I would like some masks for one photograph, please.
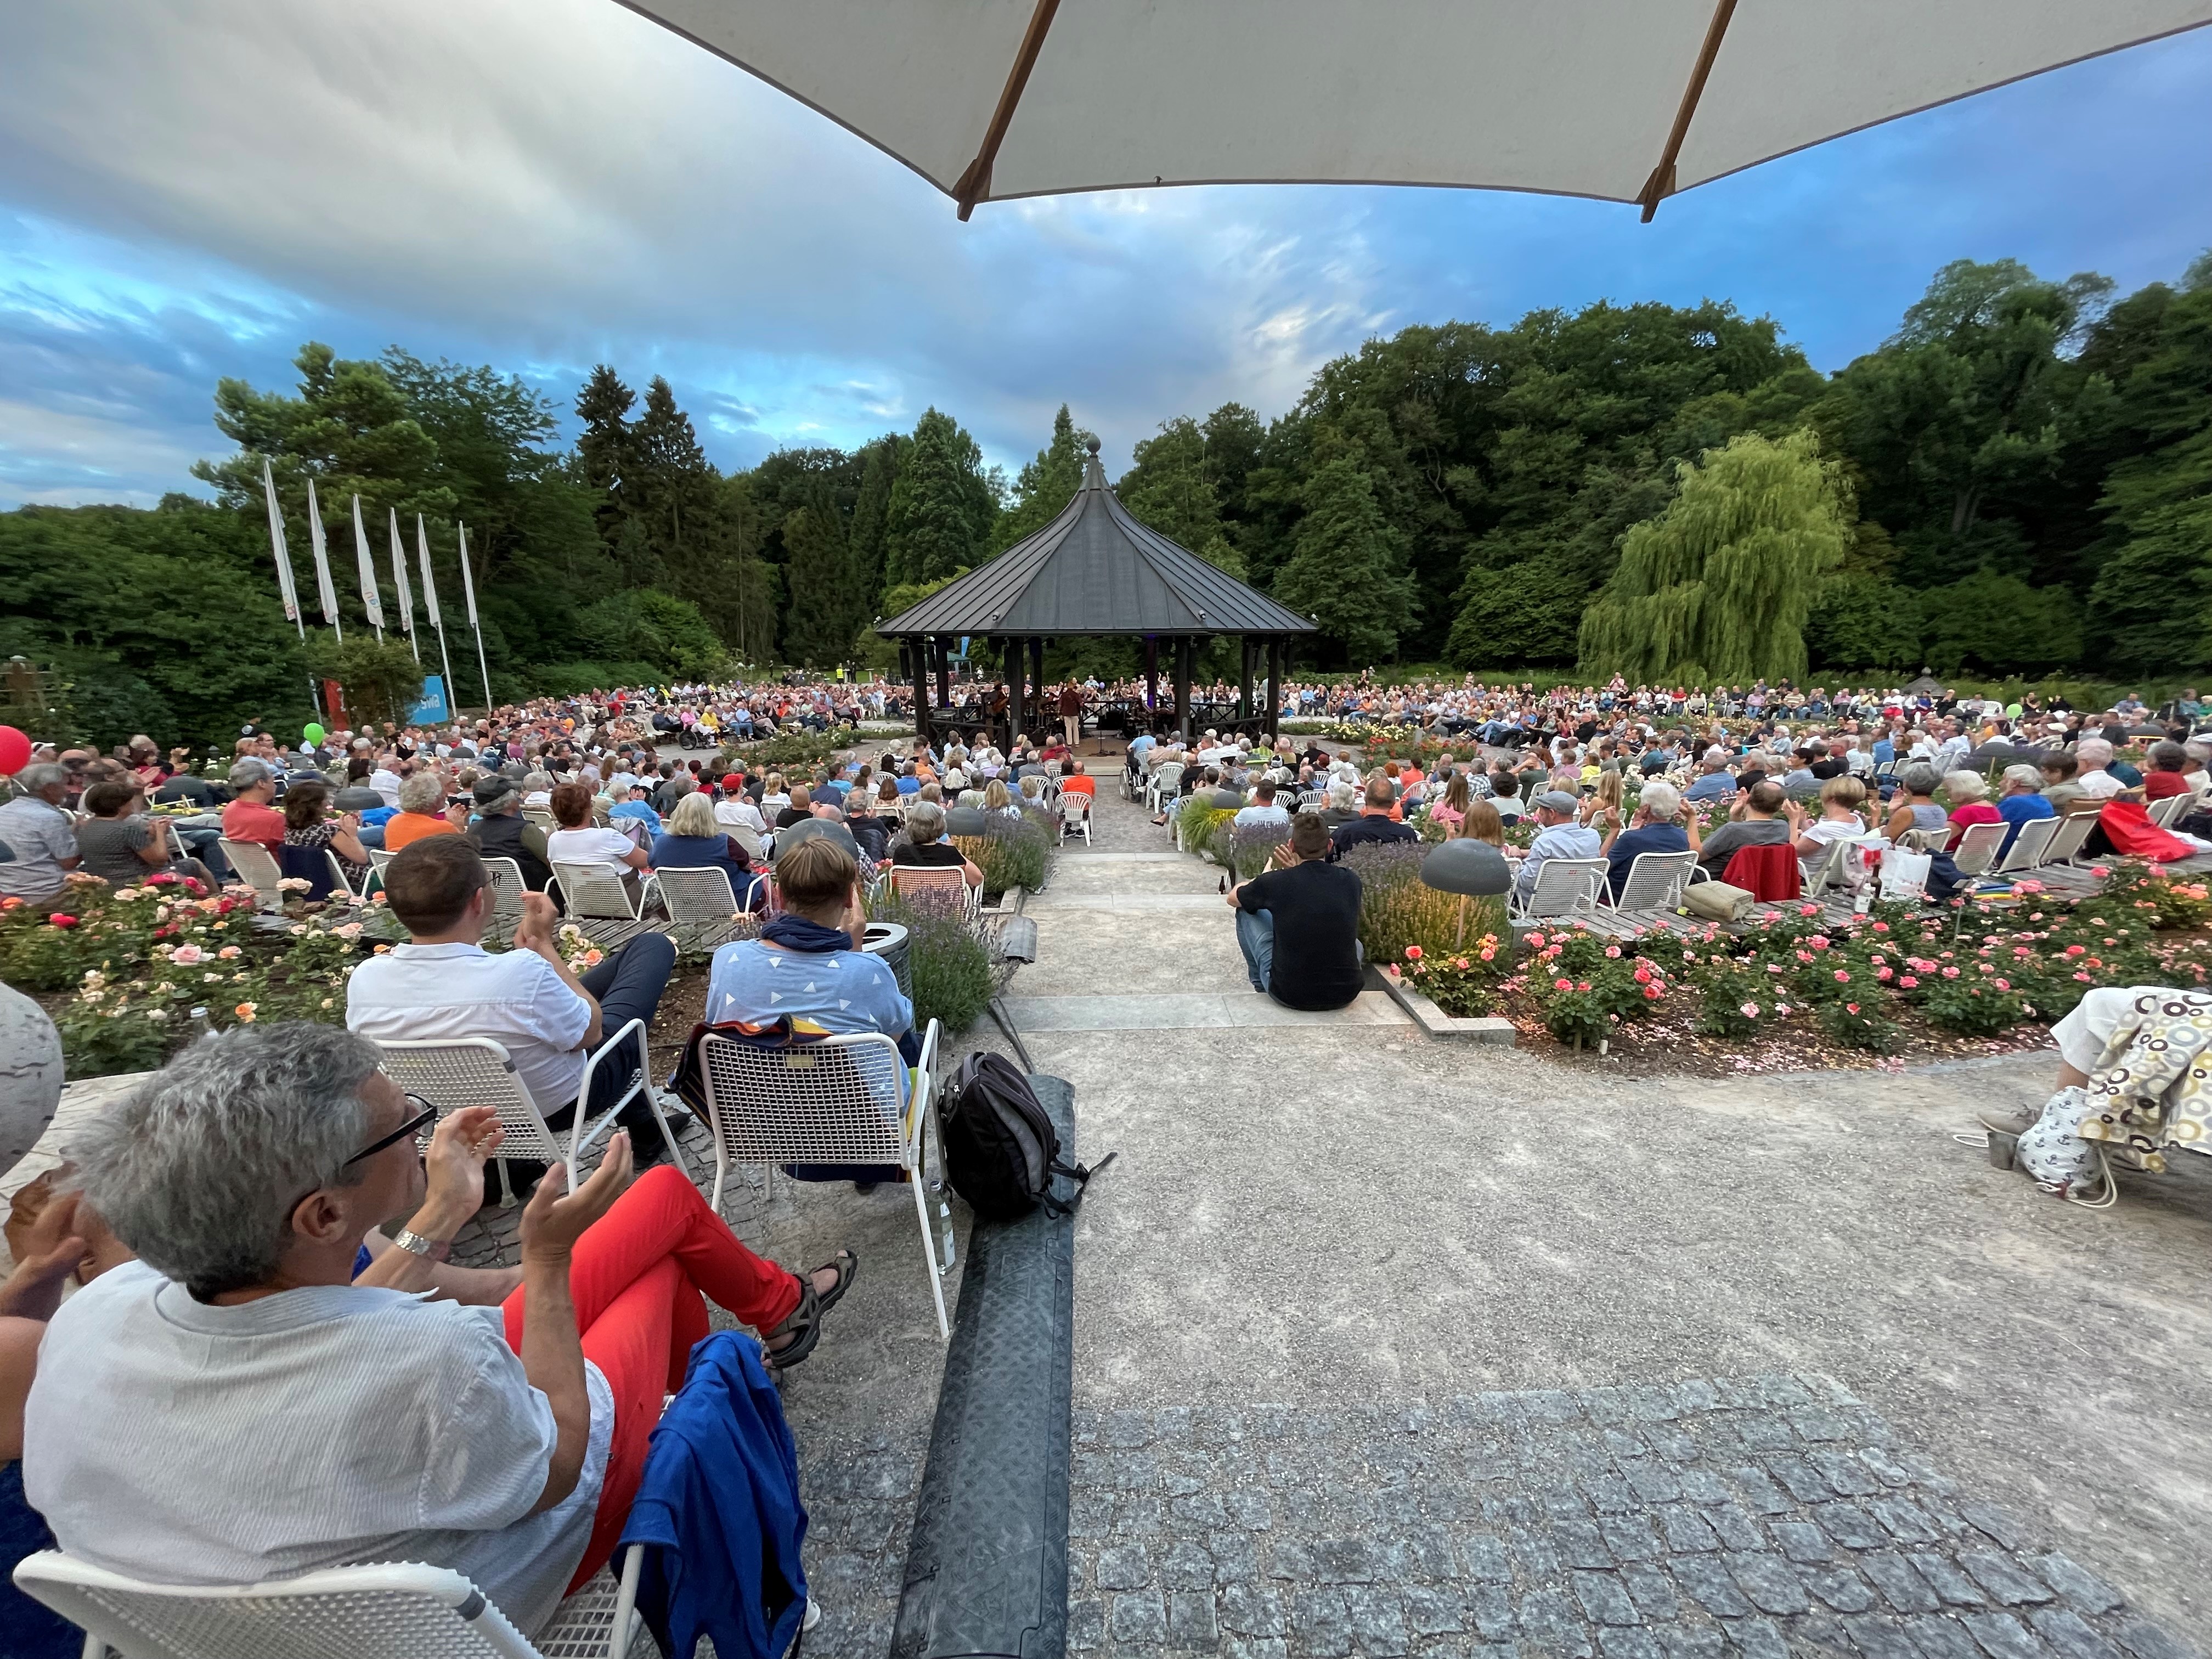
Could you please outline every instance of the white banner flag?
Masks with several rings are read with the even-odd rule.
[[[467,620],[472,627],[477,625],[477,616],[465,538],[465,526],[459,526],[459,562],[464,585]]]
[[[418,514],[417,536],[417,551],[426,615],[433,628],[443,629],[434,585],[434,579],[422,516]]]
[[[399,612],[398,628],[404,632],[413,635],[413,605],[405,553],[395,508],[390,510],[389,526],[391,562]]]
[[[317,577],[319,604],[328,624],[337,628],[340,627],[335,590],[328,560],[325,529],[319,515],[319,504],[313,479],[309,483],[309,526],[313,555]]]
[[[283,520],[273,483],[273,473],[269,459],[264,455],[264,489],[273,554],[276,567],[281,600],[286,617],[304,629]]]
[[[374,574],[371,554],[368,549],[359,496],[352,496],[353,532],[356,547],[358,571],[363,603],[368,620],[380,632],[384,625],[380,594]]]

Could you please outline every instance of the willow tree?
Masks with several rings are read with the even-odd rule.
[[[1821,460],[1816,437],[1804,429],[1775,441],[1748,433],[1679,470],[1679,494],[1662,513],[1626,532],[1617,570],[1585,612],[1578,638],[1580,672],[1645,683],[1743,683],[1761,678],[1802,679],[1808,664],[1804,633],[1808,615],[1845,553],[1854,513],[1838,464]]]

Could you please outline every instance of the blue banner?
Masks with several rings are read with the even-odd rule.
[[[418,726],[444,724],[452,720],[441,675],[429,675],[425,678],[421,701],[407,714],[406,723]]]

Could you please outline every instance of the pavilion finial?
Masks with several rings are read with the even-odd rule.
[[[1101,441],[1096,435],[1086,439],[1085,447],[1088,452],[1084,471],[1084,489],[1104,489],[1107,486],[1100,459]]]

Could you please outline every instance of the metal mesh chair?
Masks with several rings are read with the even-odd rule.
[[[494,898],[493,908],[487,918],[483,939],[510,938],[521,921],[524,910],[523,897],[527,890],[526,881],[518,862],[510,857],[492,856],[483,859]]]
[[[1591,860],[1547,859],[1526,900],[1513,907],[1514,916],[1531,920],[1594,911],[1610,866],[1602,858]]]
[[[669,868],[658,871],[647,881],[648,893],[657,893],[669,919],[670,931],[680,945],[695,951],[712,949],[750,930],[750,919],[741,912],[727,871],[718,868]],[[756,874],[749,882],[748,898],[759,890],[763,878]]]
[[[960,915],[972,922],[980,913],[980,889],[969,885],[963,870],[950,866],[894,866],[890,872],[891,889],[905,900],[927,905],[949,906],[957,903]]]
[[[327,862],[331,878],[331,890],[332,897],[349,902],[356,896],[345,867],[334,852],[325,849],[325,856]]]
[[[651,1086],[651,1067],[645,1023],[635,1018],[604,1040],[588,1059],[579,1081],[575,1110],[564,1138],[550,1128],[520,1080],[506,1047],[490,1038],[378,1040],[385,1072],[404,1088],[437,1107],[441,1115],[468,1105],[495,1107],[505,1133],[501,1150],[502,1204],[512,1206],[514,1188],[504,1166],[508,1158],[567,1164],[571,1190],[580,1182],[580,1159],[634,1097],[644,1095],[671,1149],[677,1145]],[[638,1060],[615,1101],[596,1118],[587,1121],[586,1108],[600,1064],[627,1065],[631,1053]],[[635,1033],[635,1049],[626,1042]]]
[[[291,1579],[242,1586],[173,1586],[146,1583],[49,1550],[27,1557],[14,1570],[18,1588],[88,1632],[84,1659],[623,1659],[642,1627],[635,1604],[643,1546],[626,1551],[620,1583],[602,1573],[563,1603],[533,1644],[467,1577],[446,1569],[409,1562],[331,1568]]]
[[[1698,866],[1695,851],[1638,854],[1632,860],[1620,892],[1613,903],[1616,909],[1670,909],[1680,903],[1680,894]],[[1539,884],[1551,866],[1549,863],[1539,874]]]
[[[615,866],[596,863],[553,863],[550,868],[561,888],[565,915],[569,920],[611,919],[632,921],[642,919],[641,905]]]
[[[283,872],[275,856],[258,842],[243,842],[223,837],[217,842],[235,875],[253,888],[262,908],[275,908],[282,903],[278,885]]]
[[[2044,861],[2045,854],[2058,830],[2060,821],[2057,817],[2029,820],[2021,825],[2018,835],[2002,858],[1990,868],[1989,874],[2005,874],[2028,872]]]
[[[2046,844],[2042,862],[2046,864],[2070,863],[2080,856],[2083,847],[2098,823],[2099,816],[2095,811],[2065,815],[2058,819],[2058,828]]]
[[[397,854],[381,848],[368,848],[368,851],[373,872],[380,872],[386,869]]]
[[[709,1030],[700,1038],[700,1060],[709,1128],[714,1140],[715,1176],[710,1203],[718,1210],[730,1164],[763,1164],[772,1190],[774,1166],[784,1163],[899,1166],[912,1187],[941,1339],[950,1341],[940,1274],[952,1265],[949,1227],[945,1261],[939,1262],[924,1188],[924,1125],[936,1107],[934,1068],[940,1028],[933,1018],[925,1032],[920,1060],[911,1075],[894,1039],[881,1033],[842,1034],[806,1044],[751,1042]],[[944,1163],[940,1129],[938,1161]]]
[[[1989,869],[2011,826],[2001,822],[1994,823],[1978,823],[1968,827],[1962,834],[1959,843],[1951,854],[1954,866],[1964,874],[1980,875]]]
[[[2173,795],[2154,804],[2149,809],[2147,816],[2149,823],[2156,828],[2171,830],[2179,819],[2194,806],[2194,795],[2185,793]]]

